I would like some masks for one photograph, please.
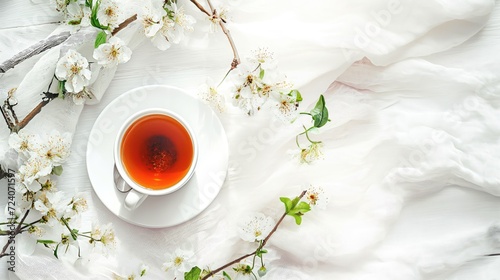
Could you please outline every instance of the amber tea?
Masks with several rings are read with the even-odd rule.
[[[185,177],[193,163],[193,142],[189,133],[183,125],[174,118],[166,115],[158,114],[154,114],[144,116],[138,119],[129,126],[123,135],[120,150],[121,157],[124,168],[130,178],[138,184],[146,188],[157,190],[168,188],[174,185],[180,181]]]

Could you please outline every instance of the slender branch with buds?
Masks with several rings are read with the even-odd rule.
[[[244,255],[222,266],[210,271],[207,275],[200,279],[202,280],[206,280],[213,276],[219,272],[232,265],[238,263],[243,260],[251,256],[255,255],[262,250],[262,249],[267,243],[272,236],[276,231],[288,213],[286,212],[285,211],[276,224],[259,246],[256,250],[250,253]],[[308,191],[304,191],[298,196],[298,200],[302,199],[306,193]]]
[[[221,19],[219,22],[219,24],[223,32],[226,36],[227,37],[232,49],[234,57],[233,58],[233,62],[232,60],[230,71],[236,68],[240,63],[240,58],[235,44],[229,30],[227,28],[225,24],[225,21]],[[210,0],[206,0],[212,12],[214,18],[219,18],[219,16],[216,10],[212,4]]]

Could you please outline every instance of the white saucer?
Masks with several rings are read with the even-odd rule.
[[[125,221],[139,226],[151,228],[160,228],[172,226],[182,223],[194,217],[208,207],[216,197],[225,179],[228,166],[228,144],[225,132],[218,118],[209,106],[180,89],[168,86],[155,85],[142,87],[128,91],[111,102],[101,113],[97,119],[90,133],[87,151],[87,168],[91,183],[97,195],[106,207],[113,213]],[[130,211],[123,206],[123,201],[126,194],[120,192],[115,188],[113,173],[114,164],[113,153],[114,141],[121,124],[132,114],[140,110],[153,107],[159,107],[169,109],[181,115],[192,128],[197,137],[199,148],[199,157],[195,173],[188,183],[179,190],[171,194],[160,196],[149,196],[137,209]]]

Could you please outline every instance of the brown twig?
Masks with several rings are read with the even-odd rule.
[[[9,127],[12,133],[13,132],[18,132],[26,126],[37,114],[41,112],[42,108],[47,105],[47,104],[58,96],[57,94],[49,93],[45,93],[45,96],[39,104],[20,122],[16,123],[13,127]]]
[[[240,59],[236,46],[230,33],[230,32],[225,25],[225,22],[222,20],[218,22],[223,32],[226,36],[227,37],[232,49],[234,57],[233,58],[233,62],[232,60],[230,71],[236,68],[240,63]],[[216,10],[213,6],[210,0],[206,0],[211,10],[214,17],[218,18],[219,16]]]
[[[117,28],[114,29],[111,33],[113,36],[126,27],[131,23],[137,19],[137,14],[135,14],[127,19],[123,22],[119,24]]]
[[[230,72],[237,67],[240,63],[240,58],[235,44],[230,32],[225,25],[226,22],[221,18],[212,4],[210,0],[207,0],[207,2],[211,11],[211,13],[206,10],[200,3],[195,0],[190,0],[200,11],[204,13],[208,16],[212,18],[218,18],[220,19],[219,24],[223,32],[226,36],[227,37],[233,52],[233,59],[231,64],[231,68],[229,69],[228,73]]]
[[[206,280],[226,268],[247,258],[256,254],[266,245],[268,241],[271,237],[276,231],[288,213],[286,212],[285,212],[278,221],[273,228],[260,245],[256,250],[250,253],[244,255],[218,268],[214,270],[210,271],[210,273],[202,278],[201,280]],[[299,201],[306,193],[306,191],[303,191],[299,196]]]
[[[33,56],[41,53],[51,48],[60,44],[70,37],[70,32],[64,32],[59,34],[51,36],[39,42],[20,52],[11,58],[3,62],[0,66],[0,74],[6,72],[10,69],[15,67],[16,65],[29,58]]]
[[[6,244],[4,246],[0,254],[0,258],[10,255],[7,252],[6,254],[7,248],[8,250],[10,244],[14,242],[14,240],[15,236],[16,236],[22,232],[22,228],[21,228],[25,220],[29,214],[30,210],[28,209],[25,213],[23,217],[14,231],[14,233],[10,235],[8,240]]]
[[[190,0],[198,9],[207,15],[207,16],[212,17],[212,14],[207,11],[200,3],[195,0]]]

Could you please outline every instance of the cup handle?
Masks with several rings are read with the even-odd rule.
[[[125,203],[124,201],[125,208],[129,210],[133,210],[137,208],[147,197],[147,195],[140,193],[133,189],[131,189],[125,198]]]

